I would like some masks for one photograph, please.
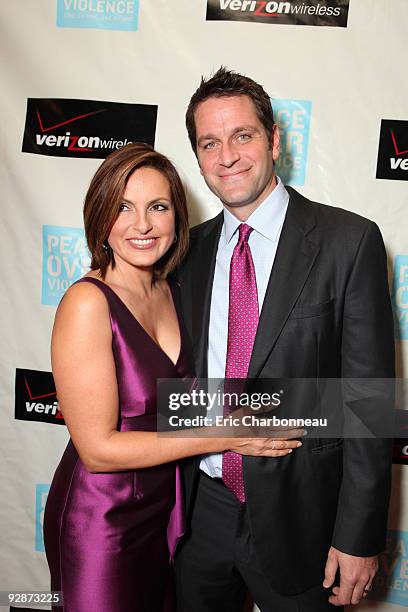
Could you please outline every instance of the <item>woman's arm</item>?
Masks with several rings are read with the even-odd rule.
[[[156,432],[120,432],[116,431],[119,403],[115,364],[112,351],[112,336],[108,304],[100,290],[88,283],[82,283],[73,286],[68,290],[57,311],[52,338],[52,366],[60,408],[75,446],[86,468],[92,472],[108,472],[148,467],[190,456],[229,450],[249,455],[282,456],[301,445],[297,440],[279,440],[275,439],[202,437],[193,438],[158,436]]]

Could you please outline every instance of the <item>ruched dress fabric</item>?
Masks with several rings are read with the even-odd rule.
[[[90,473],[84,466],[73,444],[70,440],[54,476],[48,497],[44,517],[44,538],[47,558],[50,569],[52,590],[62,591],[63,607],[53,607],[54,611],[75,612],[171,612],[174,608],[171,562],[177,543],[183,532],[184,522],[178,467],[175,463],[162,464],[155,467],[108,473]],[[114,291],[102,281],[88,276],[77,282],[91,282],[103,292],[109,305],[112,334],[112,346],[116,367],[119,401],[118,431],[156,431],[156,386],[158,378],[193,377],[193,362],[180,312],[178,286],[171,282],[170,286],[179,322],[181,341],[180,353],[176,365],[151,338]]]

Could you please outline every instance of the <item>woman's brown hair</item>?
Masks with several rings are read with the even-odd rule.
[[[91,256],[91,270],[99,269],[102,278],[104,278],[109,264],[115,265],[113,254],[106,241],[119,214],[121,204],[126,185],[132,173],[136,170],[145,167],[156,169],[166,177],[170,186],[171,199],[175,212],[175,228],[177,241],[154,266],[154,279],[164,278],[179,265],[187,251],[189,235],[187,206],[185,194],[181,180],[175,168],[168,158],[154,150],[150,145],[143,143],[131,143],[121,148],[109,155],[99,168],[92,179],[85,199],[84,210],[84,224],[87,241]]]

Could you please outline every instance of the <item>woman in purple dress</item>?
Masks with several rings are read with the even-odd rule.
[[[178,539],[183,534],[183,517],[178,478],[177,461],[184,457],[229,449],[245,454],[277,456],[286,454],[297,445],[296,440],[270,443],[254,439],[158,437],[156,432],[156,382],[158,378],[191,377],[195,374],[178,302],[177,285],[165,279],[181,260],[188,247],[188,221],[184,191],[177,172],[169,160],[147,145],[133,143],[111,154],[96,172],[87,193],[84,210],[85,232],[92,257],[91,272],[68,289],[57,311],[52,339],[52,363],[58,398],[71,438],[55,474],[47,502],[44,520],[44,537],[53,590],[62,591],[64,612],[162,612],[173,610],[171,562]]]

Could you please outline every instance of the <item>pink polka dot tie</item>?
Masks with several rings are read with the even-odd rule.
[[[246,378],[249,366],[259,318],[258,299],[255,270],[248,241],[249,236],[253,228],[242,223],[239,227],[239,240],[233,251],[230,266],[229,289],[228,336],[225,378]],[[245,502],[245,493],[242,468],[242,455],[227,450],[223,455],[222,470],[222,478],[225,484],[234,494],[241,503]]]

